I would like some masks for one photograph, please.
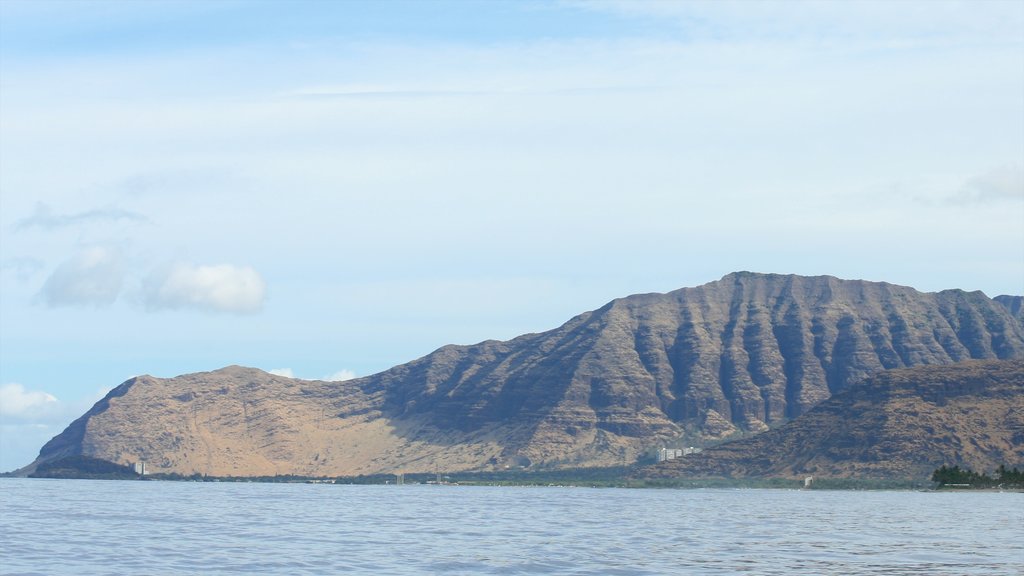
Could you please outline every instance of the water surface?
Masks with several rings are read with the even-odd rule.
[[[0,479],[0,573],[13,575],[198,574],[614,574],[629,575],[696,574],[898,574],[959,575],[1024,574],[1024,495],[1017,493],[941,493],[709,489],[689,490],[473,487],[413,485],[387,486]]]

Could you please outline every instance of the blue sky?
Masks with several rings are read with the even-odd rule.
[[[26,464],[43,444],[111,387],[138,373],[170,376],[237,363],[314,379],[375,373],[443,346],[545,330],[615,297],[702,284],[739,269],[890,281],[927,291],[960,288],[995,294],[1024,293],[1024,6],[1018,2],[35,2],[4,1],[0,13],[0,470]]]

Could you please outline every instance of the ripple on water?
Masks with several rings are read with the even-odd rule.
[[[129,573],[190,574],[437,574],[605,574],[627,576],[674,574],[731,574],[788,575],[833,573],[891,575],[1024,573],[1024,550],[1015,531],[1024,521],[1024,498],[1019,494],[939,494],[904,492],[811,492],[768,490],[646,490],[408,486],[374,486],[72,481],[0,479],[0,569],[4,574],[91,575]]]

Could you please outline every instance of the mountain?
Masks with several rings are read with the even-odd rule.
[[[339,383],[302,381],[237,367],[165,380],[144,375],[125,382],[41,450],[38,462],[78,453],[120,462],[144,458],[152,469],[242,475],[285,473],[336,475],[396,470],[415,471],[484,469],[511,466],[593,466],[631,463],[643,452],[669,441],[695,443],[762,431],[788,421],[874,372],[907,366],[949,364],[970,358],[1024,358],[1024,329],[1008,307],[979,293],[956,290],[928,293],[885,283],[741,272],[695,288],[626,297],[576,317],[552,331],[468,346],[445,346],[424,357],[371,376]]]
[[[1024,360],[968,361],[949,366],[927,366],[881,372],[823,402],[804,415],[775,430],[644,468],[638,475],[648,477],[802,477],[807,475],[870,478],[927,478],[937,467],[955,465],[980,471],[994,471],[999,465],[1018,466],[1024,464]]]
[[[1024,296],[999,295],[994,298],[994,300],[1004,306],[1010,313],[1014,317],[1024,326]]]

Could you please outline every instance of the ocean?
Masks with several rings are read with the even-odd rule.
[[[680,574],[847,575],[1024,575],[1024,494],[986,492],[847,491],[744,489],[631,489],[563,487],[482,487],[431,485],[359,485],[0,479],[0,573],[7,575],[346,574],[402,575],[457,574],[676,575]]]

